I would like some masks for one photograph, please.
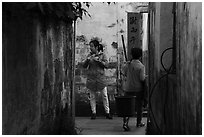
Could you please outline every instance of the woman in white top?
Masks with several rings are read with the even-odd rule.
[[[126,97],[127,96],[136,96],[136,106],[137,118],[137,122],[136,127],[142,127],[146,125],[143,123],[141,123],[142,117],[142,108],[144,97],[144,90],[145,72],[145,66],[141,63],[139,59],[142,55],[142,49],[138,48],[132,48],[131,50],[132,60],[126,63],[126,64],[123,69],[125,77],[126,77],[126,83],[124,89]],[[128,125],[129,119],[129,117],[123,117],[123,127],[125,131],[129,131],[130,129]]]

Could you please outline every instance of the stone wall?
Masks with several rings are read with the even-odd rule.
[[[44,18],[31,14],[23,9],[20,4],[12,3],[3,3],[3,8],[2,12],[3,16],[2,29],[3,27],[2,52],[2,75],[3,79],[2,106],[2,134],[13,134],[11,135],[20,134],[75,134],[74,127],[74,122],[71,116],[71,91],[72,79],[71,72],[72,56],[71,52],[72,48],[72,37],[73,31],[71,22],[66,22],[49,18]],[[61,100],[62,83],[65,83],[65,88],[68,92],[67,96],[68,102],[63,110]]]
[[[180,128],[181,133],[186,134],[202,134],[202,74],[202,17],[202,2],[192,3],[189,2],[185,3],[180,3],[176,6],[178,11],[176,20],[177,22],[177,26],[176,37],[177,35],[176,49],[177,53],[176,60],[177,69],[176,70],[178,82],[178,89],[177,93],[180,97],[178,100],[179,117],[182,117],[178,121]]]
[[[150,24],[150,31],[149,60],[150,64],[149,69],[150,104],[149,102],[150,110],[150,121],[148,124],[148,134],[202,134],[202,78],[200,74],[202,73],[202,65],[201,61],[202,53],[201,54],[202,40],[201,38],[202,34],[202,13],[201,15],[202,8],[201,3],[190,3],[151,3]],[[165,53],[163,57],[163,64],[168,70],[173,62],[171,72],[165,71],[161,64],[161,56],[163,51],[170,47],[174,48]],[[169,31],[166,29],[172,30],[168,35]]]

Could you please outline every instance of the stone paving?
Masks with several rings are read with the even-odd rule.
[[[113,117],[113,120],[105,119],[105,117],[98,117],[94,120],[91,120],[90,117],[76,117],[75,119],[76,129],[79,135],[145,135],[146,131],[146,127],[136,128],[136,119],[135,117],[131,117],[129,122],[129,126],[131,130],[132,131],[125,132],[122,127],[122,124],[123,122],[121,117]],[[142,122],[147,123],[147,118],[145,117],[144,119],[144,116]]]

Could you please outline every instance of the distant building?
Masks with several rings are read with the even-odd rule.
[[[78,64],[78,63],[83,61],[86,57],[90,51],[89,49],[89,45],[83,42],[76,42],[75,57],[76,64]]]

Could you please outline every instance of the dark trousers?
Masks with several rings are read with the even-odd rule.
[[[130,96],[136,96],[135,105],[135,109],[137,113],[137,123],[141,123],[142,117],[142,106],[144,97],[143,96],[143,92],[125,92],[125,95]],[[128,122],[127,120],[129,120],[129,118],[124,118],[125,121]]]

